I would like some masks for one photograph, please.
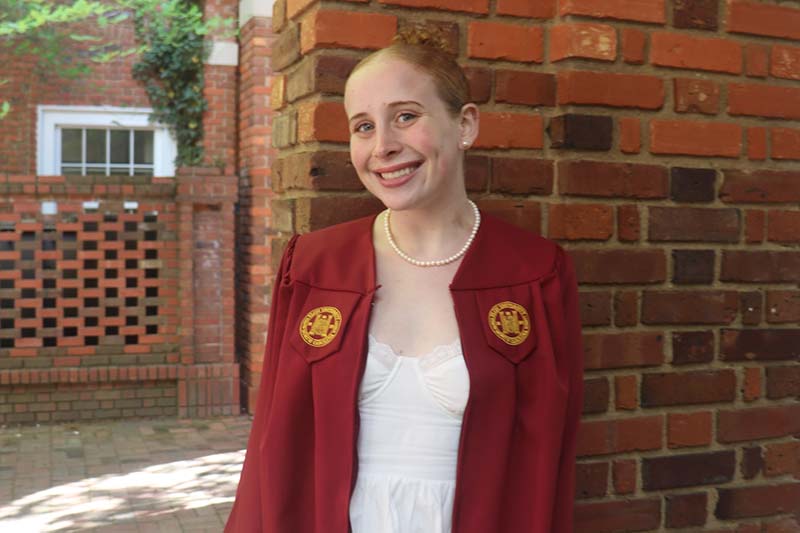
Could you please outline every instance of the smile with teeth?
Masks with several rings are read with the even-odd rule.
[[[405,176],[411,173],[417,169],[418,165],[406,167],[396,171],[383,173],[377,173],[383,179],[389,179],[387,180],[396,179]]]

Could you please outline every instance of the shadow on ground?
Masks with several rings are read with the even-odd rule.
[[[7,429],[0,431],[0,532],[102,531],[221,531],[232,504],[241,469],[249,424],[246,418],[206,421],[181,421],[123,422],[95,425]]]

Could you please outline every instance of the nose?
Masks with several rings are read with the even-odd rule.
[[[375,140],[375,144],[373,148],[373,157],[384,159],[393,155],[399,151],[400,145],[391,129],[392,128],[376,128],[374,139]]]

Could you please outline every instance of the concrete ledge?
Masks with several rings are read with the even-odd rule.
[[[242,27],[251,19],[255,17],[272,17],[274,0],[240,0],[239,7],[239,26]]]
[[[238,54],[239,48],[237,43],[226,41],[213,41],[211,52],[208,58],[206,59],[205,64],[209,65],[226,66],[238,66]]]

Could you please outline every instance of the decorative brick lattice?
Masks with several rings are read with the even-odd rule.
[[[70,366],[147,363],[152,364],[167,362],[165,355],[157,356],[154,344],[163,344],[170,333],[162,304],[164,300],[164,254],[175,255],[175,244],[164,217],[154,206],[143,206],[134,202],[110,201],[101,202],[28,203],[32,210],[0,214],[0,360],[3,368],[18,368],[24,366]],[[133,354],[147,353],[146,361]],[[30,364],[9,362],[30,359]]]

